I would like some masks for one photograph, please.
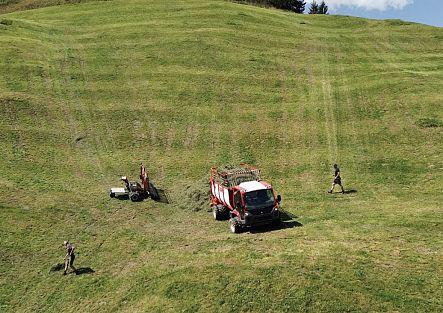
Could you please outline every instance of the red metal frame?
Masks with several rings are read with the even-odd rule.
[[[145,168],[143,164],[141,162],[140,167],[140,178],[143,186],[143,190],[145,193],[148,192],[149,180],[148,173],[147,173]]]

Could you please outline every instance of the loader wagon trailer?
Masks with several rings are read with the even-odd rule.
[[[280,211],[280,204],[281,198],[279,194],[276,198],[272,185],[266,182],[261,179],[260,170],[246,164],[241,164],[239,168],[229,169],[219,169],[216,167],[211,168],[210,188],[211,198],[211,209],[215,220],[224,220],[228,219],[231,232],[238,233],[247,227],[274,224],[278,224],[281,222]]]

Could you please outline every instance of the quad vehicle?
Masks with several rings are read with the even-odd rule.
[[[261,180],[260,170],[246,164],[241,164],[240,167],[232,169],[219,169],[216,167],[211,168],[210,188],[211,196],[211,207],[213,214],[215,220],[229,219],[230,229],[232,233],[238,233],[246,227],[270,224],[278,224],[281,222],[280,209],[281,195],[276,197],[272,187],[269,183]]]
[[[140,177],[141,183],[133,181],[129,181],[126,176],[122,176],[120,181],[124,181],[125,187],[112,187],[110,191],[110,198],[128,198],[134,202],[143,200],[143,199],[151,197],[154,200],[159,200],[160,198],[159,194],[156,188],[153,183],[149,181],[149,177],[143,164],[140,164]]]

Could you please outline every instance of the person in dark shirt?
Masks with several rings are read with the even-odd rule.
[[[66,248],[65,265],[63,275],[66,275],[68,268],[71,267],[76,273],[76,269],[73,264],[74,264],[75,256],[74,251],[75,247],[68,241],[64,241],[64,243],[63,243]]]
[[[335,185],[338,184],[341,188],[343,195],[345,192],[341,182],[340,169],[339,169],[337,164],[334,164],[334,178],[331,189],[330,189],[329,193],[332,193],[333,190]]]

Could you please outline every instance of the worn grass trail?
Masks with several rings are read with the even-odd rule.
[[[435,312],[442,311],[442,248],[443,120],[441,84],[443,80],[442,29],[397,21],[375,21],[339,16],[305,16],[219,1],[150,1],[133,0],[91,2],[0,15],[0,19],[13,22],[0,25],[0,213],[0,311],[4,312],[58,311],[139,312],[319,312],[368,311]],[[195,212],[196,205],[186,196],[206,178],[212,165],[243,162],[256,163],[283,198],[283,208],[295,217],[285,228],[269,231],[259,229],[233,236],[225,223],[216,223],[206,211]],[[158,187],[166,189],[173,203],[169,205],[149,201],[133,203],[108,198],[108,188],[118,185],[119,174],[136,178],[139,162],[143,161]],[[63,258],[62,241],[70,238],[78,249],[77,266],[95,270],[92,274],[62,276],[49,270]],[[340,163],[345,187],[355,193],[327,195],[332,176],[332,163]]]

